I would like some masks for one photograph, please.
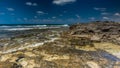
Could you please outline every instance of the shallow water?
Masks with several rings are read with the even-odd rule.
[[[54,28],[67,27],[69,26],[67,25],[0,25],[0,38],[8,38],[16,35],[17,34],[25,32],[26,30],[37,29],[41,29]]]

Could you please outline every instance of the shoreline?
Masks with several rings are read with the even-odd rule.
[[[1,51],[1,54],[11,53],[16,51],[23,50],[27,48],[37,47],[40,46],[44,45],[44,43],[53,42],[58,39],[60,38],[52,38],[51,40],[45,41],[42,43],[38,43],[26,46],[27,47],[21,47],[17,49],[12,49],[5,51]]]
[[[4,63],[10,64],[12,66],[7,65],[7,66],[8,67],[12,67],[17,66],[17,67],[21,66],[21,68],[35,68],[33,67],[40,68],[50,67],[53,68],[70,68],[68,67],[81,68],[79,67],[85,68],[83,67],[90,68],[88,67],[94,68],[94,66],[98,68],[107,68],[105,67],[111,68],[120,67],[120,56],[119,58],[120,52],[120,45],[116,43],[120,40],[118,39],[117,41],[118,35],[110,35],[113,34],[117,34],[119,33],[119,26],[115,24],[116,25],[112,26],[114,28],[105,28],[107,27],[112,24],[105,23],[103,23],[107,25],[104,25],[101,23],[97,24],[91,23],[91,24],[84,25],[86,24],[79,24],[71,26],[70,29],[63,28],[53,29],[39,30],[35,30],[25,31],[26,33],[19,36],[12,38],[10,41],[4,40],[0,42],[4,43],[8,43],[5,48],[7,50],[3,49],[3,52],[0,57],[0,66],[3,66],[5,68],[4,66],[6,66]],[[114,30],[118,33],[115,33],[113,32]],[[104,27],[104,28],[100,28],[103,26]],[[29,32],[31,32],[32,33],[27,33]],[[99,27],[99,31],[98,29]],[[105,37],[104,35],[105,33]]]

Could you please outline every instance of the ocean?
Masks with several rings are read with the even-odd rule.
[[[70,26],[66,24],[61,24],[63,25],[0,25],[0,38],[8,38],[16,35],[20,33],[21,32],[25,32],[27,30],[37,29],[41,29],[54,28],[68,27]]]

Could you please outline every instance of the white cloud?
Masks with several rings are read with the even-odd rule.
[[[38,14],[44,14],[44,12],[42,11],[37,11]]]
[[[9,11],[14,11],[14,9],[12,8],[5,8]]]
[[[101,13],[101,15],[108,15],[110,14],[106,12],[102,12],[104,13]]]
[[[76,14],[75,16],[79,19],[80,19],[80,15]]]
[[[53,16],[52,18],[55,19],[57,17]]]
[[[37,6],[38,4],[37,3],[33,3],[33,6]]]
[[[26,2],[26,5],[31,6],[32,6],[32,3],[30,2]]]
[[[53,4],[60,5],[64,5],[70,3],[76,2],[78,0],[53,0]]]
[[[23,18],[23,20],[27,21],[29,19],[27,18]]]
[[[120,16],[120,13],[116,13],[113,15],[117,16]]]
[[[34,16],[34,18],[39,18],[36,16]]]
[[[37,3],[27,2],[26,1],[26,5],[31,6],[37,6],[38,4]]]
[[[41,15],[44,14],[49,14],[42,11],[36,11],[36,13]]]
[[[104,20],[109,20],[109,18],[107,17],[103,17]]]
[[[90,17],[89,19],[93,21],[95,20],[95,17]]]
[[[99,11],[106,11],[106,8],[99,8],[95,7],[92,9]]]

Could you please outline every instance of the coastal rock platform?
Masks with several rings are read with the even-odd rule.
[[[0,42],[4,44],[5,43],[8,43],[8,45],[6,44],[6,47],[2,46],[1,45],[0,60],[0,68],[120,68],[120,43],[119,45],[120,39],[119,41],[120,33],[120,24],[118,23],[113,23],[109,22],[111,23],[96,23],[78,24],[72,25],[67,29],[64,31],[60,28],[56,30],[57,29],[50,29],[43,31],[45,32],[38,31],[38,30],[32,33],[28,36],[28,34],[24,35],[25,36],[22,35],[15,37],[9,40],[1,40]],[[13,45],[13,41],[17,42]],[[11,45],[11,46],[7,46],[9,45]]]

